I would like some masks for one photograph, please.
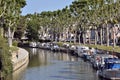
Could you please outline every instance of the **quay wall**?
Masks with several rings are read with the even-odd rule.
[[[15,71],[22,67],[24,65],[28,63],[29,59],[29,55],[28,51],[24,50],[26,49],[19,48],[19,50],[12,53],[12,59],[13,71]]]

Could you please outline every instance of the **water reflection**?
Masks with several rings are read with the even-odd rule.
[[[25,72],[29,62],[29,60],[26,64],[16,71],[11,75],[13,75],[13,79],[11,80],[21,80],[22,77],[24,77]]]
[[[13,72],[14,73],[5,77],[5,80],[22,80],[23,76],[24,77],[26,69],[28,65],[29,61],[27,63],[17,70]]]
[[[68,54],[62,53],[54,53],[50,51],[47,51],[39,49],[28,49],[28,50],[30,53],[30,59],[29,64],[26,70],[22,71],[21,75],[22,75],[20,79],[16,76],[18,78],[13,79],[16,80],[98,80],[97,76],[96,75],[96,71],[94,71],[91,67],[89,63],[85,62],[79,58],[77,58]]]
[[[39,55],[39,51],[35,48],[29,50],[30,52],[30,61],[28,67],[30,68],[34,67],[43,66],[47,64],[47,60],[46,62],[47,59],[45,54],[42,54],[45,52],[41,51]]]
[[[57,52],[59,53],[54,53],[50,51],[47,51],[39,49],[34,48],[29,50],[30,54],[30,57],[29,68],[32,67],[43,66],[52,64],[56,61],[62,61],[60,60],[65,61],[77,61],[77,58],[74,57],[64,53],[61,53]]]

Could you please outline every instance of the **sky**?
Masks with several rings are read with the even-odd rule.
[[[72,2],[75,0],[26,0],[27,5],[22,9],[22,15],[30,14],[34,14],[35,12],[40,13],[43,11],[54,11],[60,9],[60,10],[66,7],[67,5],[68,7],[71,3],[72,5]]]

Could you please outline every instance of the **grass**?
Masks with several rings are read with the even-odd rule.
[[[118,46],[112,47],[114,46],[108,46],[102,45],[98,45],[90,44],[92,45],[88,44],[85,44],[85,46],[91,47],[103,50],[112,51],[116,52],[120,52],[120,47]]]

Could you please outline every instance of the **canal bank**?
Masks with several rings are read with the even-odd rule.
[[[100,45],[88,44],[84,44],[80,43],[82,44],[76,43],[77,44],[72,43],[68,43],[68,41],[66,44],[77,46],[86,46],[90,48],[94,48],[95,49],[100,50],[100,52],[104,53],[108,52],[109,54],[113,54],[119,57],[120,59],[120,47],[118,46],[114,46],[116,47],[112,46]],[[65,43],[63,42],[57,42],[55,43],[61,46]]]
[[[97,74],[96,76],[96,71],[92,68],[90,63],[86,62],[83,62],[85,61],[81,59],[81,58],[70,55],[65,53],[59,52],[54,52],[49,50],[45,50],[36,48],[26,48],[26,49],[29,53],[30,57],[29,58],[29,63],[27,67],[18,74],[18,73],[13,74],[13,77],[12,77],[7,80],[99,80]]]
[[[26,49],[21,48],[20,47],[18,51],[12,52],[12,62],[13,68],[13,72],[17,70],[23,66],[24,65],[28,63],[29,59],[29,55],[28,51],[24,50]]]

